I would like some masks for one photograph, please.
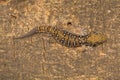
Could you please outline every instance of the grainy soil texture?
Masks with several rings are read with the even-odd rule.
[[[120,0],[0,0],[0,80],[120,80]],[[17,37],[24,34],[28,32],[33,28],[37,26],[41,26],[42,25],[51,26],[55,26],[66,30],[73,33],[84,35],[88,33],[93,31],[105,34],[107,37],[107,41],[103,44],[96,47],[83,46],[76,48],[69,48],[61,45],[56,42],[50,35],[45,33],[41,33],[22,39],[15,39],[12,37]]]

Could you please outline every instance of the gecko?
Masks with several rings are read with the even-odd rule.
[[[86,35],[81,35],[73,33],[63,29],[57,28],[59,27],[45,26],[39,26],[37,27],[36,27],[31,30],[27,33],[21,36],[14,38],[16,39],[20,39],[31,36],[32,35],[39,33],[45,33],[50,34],[53,38],[53,40],[54,38],[56,42],[64,46],[69,47],[79,47],[83,45],[88,46],[92,46],[94,47],[104,43],[105,41],[106,43],[107,37],[104,35],[99,33],[93,32],[92,32]]]

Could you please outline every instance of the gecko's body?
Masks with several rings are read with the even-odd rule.
[[[44,26],[39,26],[41,27],[36,27],[31,30],[31,31],[24,35],[17,38],[15,39],[19,39],[27,37],[37,33],[47,33],[51,35],[52,35],[52,36],[58,43],[67,47],[78,47],[82,45],[95,46],[96,46],[105,42],[106,40],[106,36],[102,35],[103,34],[96,33],[94,32],[84,36],[82,35],[75,34],[62,29],[56,28],[58,27]]]

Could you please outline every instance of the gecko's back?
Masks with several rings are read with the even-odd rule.
[[[36,27],[31,30],[31,31],[24,35],[17,38],[18,39],[24,38],[32,35],[38,33],[47,33],[51,35],[52,35],[52,36],[57,42],[58,43],[64,46],[69,47],[78,47],[82,45],[96,46],[105,42],[106,40],[106,36],[105,36],[101,34],[95,33],[91,33],[87,35],[82,36],[77,34],[72,33],[66,30],[60,29],[56,27],[46,26],[39,26],[41,27]]]

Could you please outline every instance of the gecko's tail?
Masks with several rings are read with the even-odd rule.
[[[34,28],[30,31],[24,35],[17,37],[13,38],[16,39],[20,39],[28,37],[37,33],[38,33],[38,28],[36,27]]]

